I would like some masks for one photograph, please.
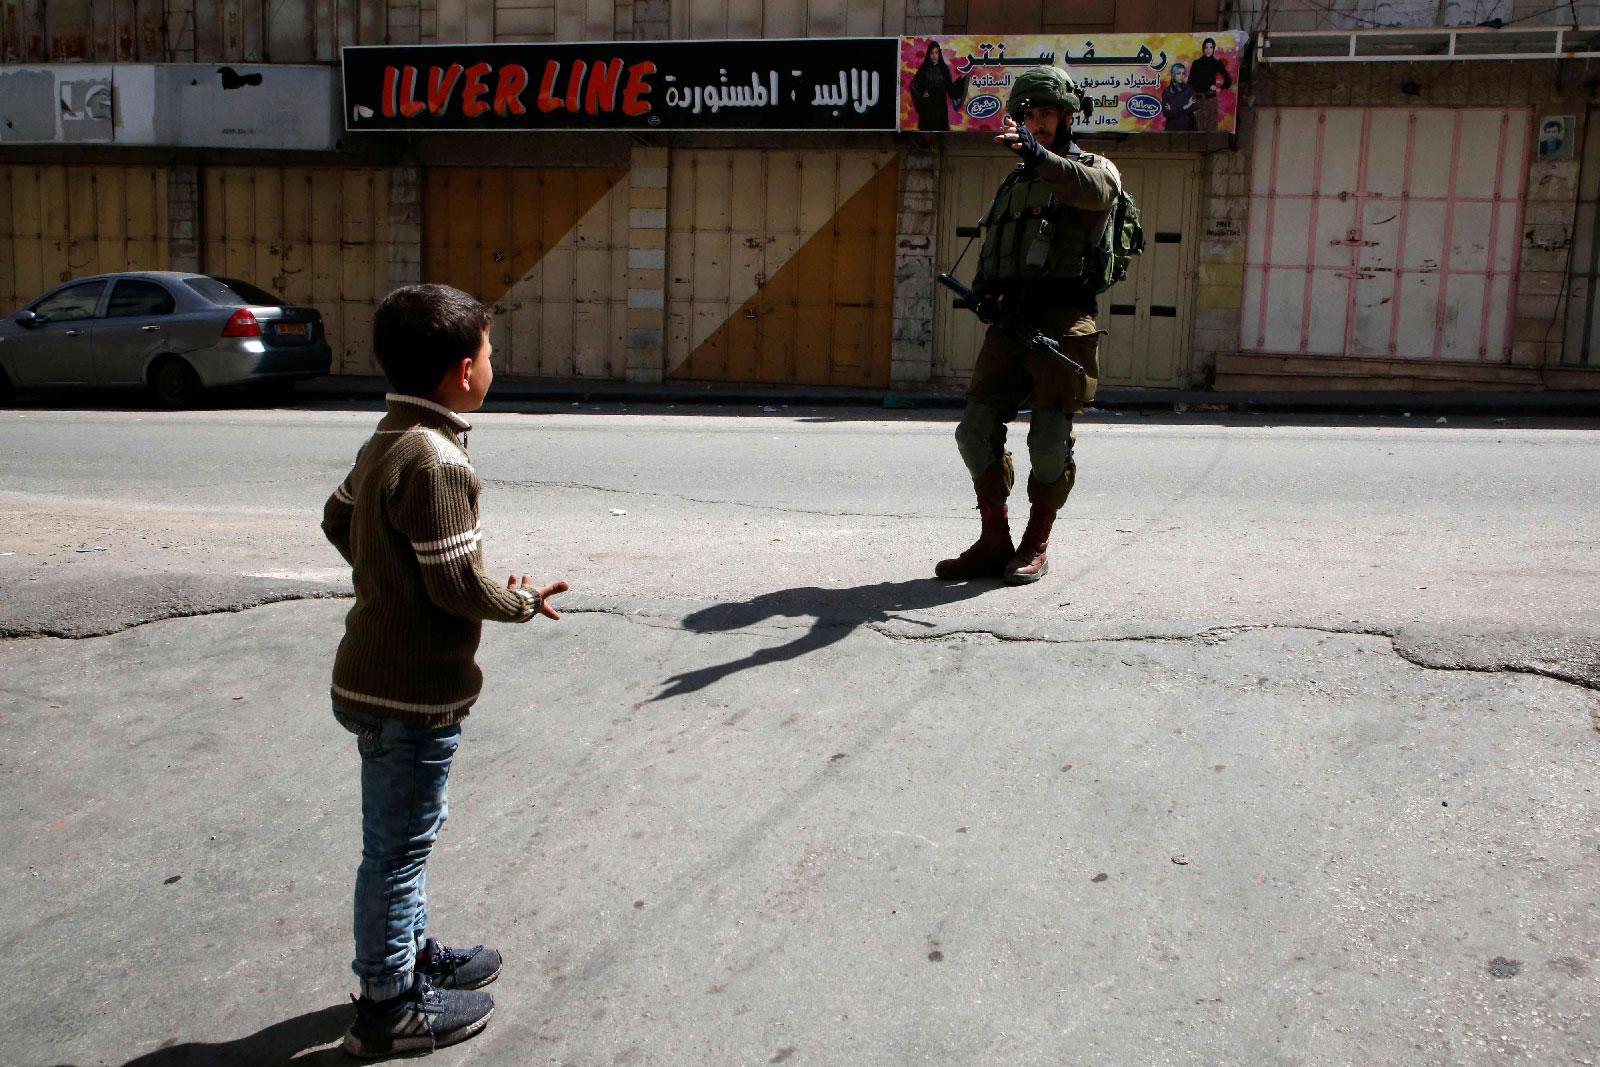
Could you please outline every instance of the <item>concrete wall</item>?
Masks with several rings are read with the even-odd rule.
[[[1252,30],[1281,30],[1365,29],[1383,26],[1474,26],[1494,18],[1519,26],[1600,25],[1600,2],[1581,0],[1566,6],[1543,0],[1325,0],[1246,0],[1232,5],[1231,25]]]

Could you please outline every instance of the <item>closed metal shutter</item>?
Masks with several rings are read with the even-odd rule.
[[[889,151],[746,151],[692,150],[673,153],[671,165],[667,305],[668,377],[689,380],[881,387],[889,385],[894,307],[894,247],[898,197],[896,156]]]
[[[389,171],[376,168],[218,167],[204,169],[202,243],[205,272],[241,278],[296,304],[318,308],[332,349],[334,373],[379,374],[370,346],[372,313],[378,300],[388,291],[392,256],[389,237]]]
[[[129,270],[164,270],[168,264],[167,170],[163,167],[66,165],[62,166],[0,165],[0,303],[7,312],[16,310],[48,288],[75,277]]]
[[[1525,109],[1445,109],[1285,108],[1258,110],[1241,327],[1243,351],[1277,354],[1505,363],[1510,361],[1531,112]]]
[[[423,280],[453,285],[491,305],[495,317],[491,334],[498,368],[504,373],[536,377],[617,379],[624,378],[628,241],[628,211],[626,171],[594,168],[440,168],[425,171]]]

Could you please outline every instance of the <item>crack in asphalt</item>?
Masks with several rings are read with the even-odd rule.
[[[1239,624],[1209,627],[1188,633],[1150,632],[1072,637],[1010,631],[998,626],[949,626],[895,617],[880,619],[843,615],[789,623],[779,621],[701,629],[685,622],[629,608],[606,605],[578,605],[562,608],[562,615],[606,615],[646,628],[708,636],[770,636],[788,631],[866,630],[896,642],[938,642],[970,637],[987,638],[1000,642],[1060,645],[1083,645],[1161,642],[1219,645],[1248,633],[1284,631],[1385,638],[1396,656],[1419,669],[1482,674],[1512,674],[1539,677],[1600,693],[1600,678],[1557,666],[1521,661],[1513,657],[1494,663],[1451,661],[1407,645],[1403,632],[1379,627],[1340,627],[1305,624]],[[0,641],[47,637],[68,640],[85,640],[112,635],[156,622],[243,612],[273,604],[331,599],[351,599],[354,593],[342,590],[319,589],[272,592],[247,603],[187,608],[173,604],[149,617],[128,619],[89,630],[47,624],[26,628],[0,624]],[[892,627],[896,620],[930,627],[926,633],[909,632]]]
[[[839,629],[865,629],[896,642],[937,642],[963,637],[986,637],[1000,642],[1069,645],[1163,642],[1219,645],[1246,633],[1288,631],[1385,638],[1395,656],[1420,669],[1485,674],[1514,674],[1544,678],[1600,693],[1600,678],[1557,667],[1509,659],[1495,664],[1448,662],[1406,645],[1403,632],[1379,627],[1342,627],[1275,623],[1216,626],[1188,633],[1156,632],[1075,637],[1009,632],[1001,628],[962,626],[948,627],[932,623],[928,632],[914,633],[894,629],[889,622],[848,616],[820,617],[811,622],[776,622],[713,630],[699,630],[681,623],[660,624],[639,611],[613,607],[592,606],[567,609],[568,614],[606,614],[635,624],[713,636],[773,634],[801,629],[809,633]]]
[[[1338,635],[1395,637],[1394,632],[1377,628],[1345,628],[1323,627],[1306,624],[1244,624],[1213,627],[1190,633],[1176,633],[1164,632],[1084,637],[1059,637],[976,628],[952,629],[939,628],[928,634],[916,634],[891,630],[878,623],[869,623],[867,627],[893,640],[914,641],[928,641],[957,636],[988,636],[1000,641],[1021,643],[1076,644],[1171,642],[1179,643],[1194,642],[1211,645],[1218,645],[1245,633],[1280,630],[1326,633]]]
[[[866,628],[894,641],[936,641],[959,636],[986,636],[1005,642],[1059,644],[1139,643],[1168,641],[1218,645],[1246,633],[1286,630],[1348,636],[1369,636],[1387,638],[1395,655],[1416,667],[1429,670],[1487,674],[1517,674],[1541,677],[1600,693],[1600,680],[1558,668],[1512,661],[1493,665],[1443,662],[1407,646],[1401,632],[1379,628],[1346,628],[1296,624],[1252,624],[1214,627],[1188,634],[1157,633],[1070,638],[982,629],[940,629],[924,634],[893,631],[879,623],[868,623]]]
[[[52,619],[32,621],[24,617],[0,618],[0,643],[43,638],[66,640],[86,640],[112,636],[153,623],[223,614],[238,614],[269,605],[290,602],[354,598],[354,591],[326,588],[304,588],[263,591],[246,600],[223,603],[216,602],[197,604],[171,603],[152,605],[141,614],[110,617],[118,609],[116,605],[105,611],[84,612],[80,618],[70,614]]]
[[[1494,674],[1516,674],[1546,678],[1593,692],[1600,692],[1600,678],[1594,678],[1552,667],[1512,662],[1490,667],[1463,663],[1445,663],[1428,660],[1403,645],[1397,637],[1390,636],[1392,647],[1399,657],[1420,668],[1437,671]]]

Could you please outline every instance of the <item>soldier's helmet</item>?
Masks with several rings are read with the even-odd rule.
[[[1024,70],[1013,83],[1006,105],[1007,113],[1019,121],[1025,109],[1052,106],[1060,107],[1070,115],[1074,112],[1091,113],[1092,104],[1065,70],[1051,66],[1036,66]]]

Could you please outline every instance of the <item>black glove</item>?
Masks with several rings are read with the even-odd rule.
[[[1017,123],[1016,132],[1019,139],[1015,149],[1018,153],[1023,166],[1030,168],[1036,165],[1045,158],[1047,151],[1039,143],[1029,128],[1023,123]]]
[[[980,320],[986,323],[998,322],[1002,314],[999,295],[993,292],[981,292],[976,295],[976,302],[973,309],[977,314]]]

